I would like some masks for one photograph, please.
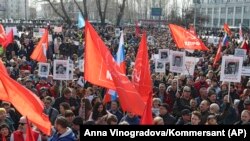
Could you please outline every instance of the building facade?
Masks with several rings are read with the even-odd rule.
[[[207,27],[220,28],[224,23],[228,23],[230,27],[239,27],[240,24],[245,27],[250,27],[250,0],[196,0],[198,1],[194,1],[194,5],[196,8],[196,12],[200,12],[199,14],[206,16],[208,18],[204,24],[201,26]]]
[[[0,0],[0,18],[3,19],[29,19],[30,10],[29,9],[29,0]]]

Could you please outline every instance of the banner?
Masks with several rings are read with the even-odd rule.
[[[46,77],[47,78],[49,74],[50,68],[50,64],[48,63],[39,63],[39,68],[38,71],[39,69],[38,74],[40,77]]]
[[[159,49],[159,59],[164,62],[169,62],[169,49]]]
[[[160,60],[156,60],[155,67],[155,72],[161,73],[165,73],[166,71],[166,69],[165,62],[164,62]]]
[[[187,75],[193,76],[194,74],[195,66],[197,62],[196,63],[196,58],[194,57],[185,57],[185,61],[184,68],[185,66],[184,71],[182,74]]]
[[[235,49],[235,51],[234,56],[241,57],[243,57],[245,59],[247,52],[245,49]]]
[[[243,66],[243,58],[241,57],[227,56],[223,56],[222,61],[221,72],[220,81],[233,82],[241,82],[242,64]]]
[[[82,59],[78,61],[78,65],[80,72],[84,72],[84,59],[83,61]]]
[[[68,80],[69,76],[69,61],[67,60],[54,60],[53,73],[53,79],[56,80]]]
[[[178,73],[182,73],[184,71],[185,67],[184,65],[185,61],[185,52],[174,51],[170,51],[170,71],[173,72]]]
[[[121,28],[115,28],[115,37],[120,37],[120,31],[121,33],[120,29]]]
[[[245,76],[250,76],[250,66],[245,66],[247,67],[243,66],[242,69],[242,74],[240,75]]]

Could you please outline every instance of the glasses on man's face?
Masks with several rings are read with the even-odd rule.
[[[23,123],[19,122],[19,125],[23,126],[27,123]]]

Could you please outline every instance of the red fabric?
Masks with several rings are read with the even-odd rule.
[[[84,68],[84,79],[89,82],[96,85],[106,88],[112,89],[115,90],[115,86],[110,73],[108,70],[107,64],[106,64],[102,55],[103,54],[97,46],[95,41],[94,43],[93,40],[97,40],[97,37],[93,37],[89,35],[87,37],[87,31],[86,33],[87,27],[85,27],[85,35],[86,42],[84,61],[85,59]],[[98,40],[101,40],[99,37]],[[106,48],[105,44],[104,47]]]
[[[219,46],[215,57],[214,60],[213,65],[215,68],[216,63],[221,59],[222,45],[221,41],[220,43],[219,41]]]
[[[25,141],[23,137],[23,135],[21,131],[18,130],[13,133],[14,137],[14,141]],[[39,136],[39,133],[35,132],[36,131],[31,131],[35,140],[27,140],[26,138],[26,141],[37,141]]]
[[[244,40],[241,46],[241,48],[246,50],[248,53],[249,51],[250,50],[248,45],[246,41],[247,40]]]
[[[194,50],[202,50],[206,51],[209,50],[201,40],[193,34],[188,31],[182,27],[176,25],[170,24],[169,23],[169,27],[173,38],[178,48]]]
[[[26,128],[27,126],[26,131],[26,141],[36,141],[33,134],[32,135],[32,131],[28,118],[27,119],[27,124]]]
[[[152,125],[153,123],[152,108],[152,94],[150,94],[148,98],[144,113],[143,113],[140,123],[142,125]]]
[[[7,141],[4,135],[2,135],[2,141]]]
[[[0,70],[1,70],[7,75],[9,75],[1,59],[0,60]]]
[[[36,88],[38,92],[39,95],[40,93],[40,89],[43,87],[47,89],[48,90],[50,90],[51,87],[50,84],[46,83],[44,84],[38,83],[36,86]]]
[[[194,86],[198,92],[200,90],[201,86],[203,86],[207,88],[210,86],[205,82],[201,83],[202,82],[196,82],[194,85]]]
[[[46,29],[44,34],[43,37],[42,37],[37,45],[31,55],[30,58],[39,62],[43,62],[46,63],[47,61],[46,52],[44,52],[48,50],[48,30]],[[44,47],[45,44],[45,49]]]
[[[121,69],[120,68],[116,63],[113,57],[104,43],[98,35],[92,26],[87,20],[86,22],[85,30],[86,44],[86,49],[88,53],[88,49],[93,48],[97,51],[92,54],[92,56],[99,55],[98,58],[101,58],[100,62],[97,62],[97,58],[91,60],[90,64],[101,64],[103,60],[103,63],[107,65],[106,66],[109,71],[116,89],[115,89],[118,94],[122,109],[125,111],[128,111],[133,113],[137,115],[142,115],[144,111],[145,105],[145,104],[142,99],[138,92],[136,90],[134,86],[129,80],[126,75],[123,74]],[[96,75],[93,71],[95,70],[91,70],[94,75]],[[89,61],[87,60],[85,59],[85,61]]]
[[[27,65],[23,66],[22,67],[21,65],[20,70],[29,70],[31,72],[32,69],[31,66]]]
[[[44,106],[41,100],[33,93],[8,76],[9,75],[5,74],[3,70],[0,70],[1,75],[0,80],[0,90],[1,92],[0,99],[3,100],[10,102],[20,113],[22,115],[28,117],[31,122],[44,133],[48,135],[50,135],[51,129],[51,124],[49,120],[48,116],[43,113]]]
[[[5,48],[6,49],[9,44],[12,43],[13,43],[14,37],[13,33],[13,29],[11,29],[11,30],[6,37],[6,39],[3,43],[2,45],[4,49]]]
[[[2,24],[0,24],[0,43],[1,45],[5,42],[6,38],[5,30]]]
[[[105,104],[111,101],[111,95],[109,94],[108,93],[109,90],[107,90],[105,94],[103,100],[104,105]]]
[[[136,58],[135,63],[135,64],[132,76],[132,81],[135,86],[136,89],[139,93],[145,103],[147,103],[148,99],[149,96],[152,95],[153,92],[152,87],[152,82],[151,77],[149,60],[148,53],[147,44],[147,40],[146,33],[144,33],[142,37],[141,41]]]
[[[226,22],[224,25],[224,30],[230,37],[232,34],[232,33],[230,29],[228,24]]]

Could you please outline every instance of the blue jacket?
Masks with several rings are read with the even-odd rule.
[[[57,132],[54,133],[52,137],[49,141],[76,141],[75,135],[74,135],[73,131],[69,128],[67,128],[67,131],[61,135],[59,137]]]

